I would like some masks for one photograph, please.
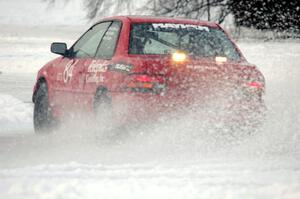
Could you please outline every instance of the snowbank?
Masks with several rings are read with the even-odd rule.
[[[68,46],[72,45],[77,39],[88,27],[75,26],[71,27],[67,26],[59,27],[61,26],[35,27],[31,27],[11,25],[1,25],[0,40],[0,71],[4,73],[35,73],[45,64],[52,59],[58,56],[50,52],[50,47],[51,43],[56,41],[65,42],[69,45]]]
[[[32,104],[22,102],[16,98],[9,95],[3,94],[0,93],[0,128],[0,134],[4,132],[20,131],[27,132],[26,130],[31,130],[32,128],[32,116],[33,118],[32,111],[33,109]]]

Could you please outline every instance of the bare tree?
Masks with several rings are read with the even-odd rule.
[[[114,1],[108,0],[86,0],[85,2],[85,6],[87,9],[87,17],[92,20],[93,19],[97,17],[101,17],[109,15],[112,12],[124,12],[125,9],[128,12],[125,14],[130,14],[131,12],[131,7],[132,1],[128,0],[112,0]]]
[[[132,11],[131,8],[134,2],[131,0],[84,0],[83,3],[84,6],[87,11],[87,18],[91,20],[100,17],[106,16],[112,13],[109,12],[113,12],[121,11],[123,14],[125,10],[126,11],[128,12],[125,14],[131,14]],[[42,0],[49,3],[49,5],[53,5],[57,0]],[[69,0],[63,0],[67,3],[71,1]]]
[[[102,6],[103,6],[104,2],[104,0],[86,0],[85,3],[85,5],[88,10],[87,16],[90,20],[91,19],[95,18],[100,11]]]
[[[220,23],[224,22],[225,17],[231,12],[228,8],[227,0],[144,0],[145,5],[142,8],[138,9],[135,8],[135,1],[131,0],[84,0],[84,6],[87,10],[87,18],[92,20],[98,17],[101,17],[109,15],[113,13],[132,14],[143,14],[147,11],[147,14],[152,14],[156,16],[184,17],[188,18],[197,19],[206,19],[209,21],[214,21]],[[48,2],[52,4],[59,0],[42,0]],[[70,0],[63,0],[67,2]]]
[[[209,21],[215,21],[219,23],[222,23],[227,15],[230,13],[230,10],[228,9],[227,0],[150,0],[147,5],[151,5],[147,8],[152,10],[155,15],[163,16],[178,17],[184,17],[196,19],[202,19],[206,18]]]

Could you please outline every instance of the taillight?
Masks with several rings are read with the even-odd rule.
[[[240,93],[243,100],[250,101],[262,101],[263,99],[263,95],[265,91],[265,80],[263,76],[259,71],[252,67],[253,68],[248,68],[243,71],[243,77],[242,92]]]
[[[255,81],[250,82],[246,83],[246,86],[251,88],[262,89],[264,88],[264,86],[261,82]]]
[[[248,101],[253,101],[254,99],[260,101],[262,100],[264,91],[264,84],[262,82],[256,81],[252,81],[245,83],[243,91],[244,100],[245,98]]]
[[[144,74],[137,74],[139,75],[133,74],[135,75],[130,75],[130,79],[128,84],[127,85],[127,89],[131,91],[138,92],[148,92],[161,93],[166,90],[166,87],[164,78],[161,76],[152,76]]]
[[[257,90],[264,91],[265,84],[265,80],[264,77],[259,71],[252,67],[253,68],[244,69],[242,78],[243,76],[244,87],[248,88],[252,90]]]

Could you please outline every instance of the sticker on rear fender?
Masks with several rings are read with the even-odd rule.
[[[186,68],[191,69],[197,70],[200,71],[214,70],[218,70],[218,67],[213,66],[209,66],[197,65],[190,65],[190,64],[186,66]]]
[[[87,83],[103,83],[105,79],[103,75],[101,73],[98,77],[96,73],[92,74],[86,75],[85,80]]]
[[[93,62],[89,65],[88,70],[89,73],[106,72],[108,67],[106,63],[98,63],[98,62],[94,60],[95,61],[91,61]]]
[[[130,72],[133,66],[132,65],[124,64],[112,64],[114,65],[110,65],[109,68],[111,70],[119,71],[124,72]]]

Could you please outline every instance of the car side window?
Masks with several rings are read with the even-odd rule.
[[[105,59],[111,59],[114,54],[119,36],[121,26],[121,22],[117,21],[114,21],[111,25],[108,30],[103,37],[103,38],[99,46],[96,54],[96,58]]]
[[[84,58],[87,57],[94,57],[96,53],[97,49],[98,46],[100,42],[111,23],[112,22],[102,22],[104,23],[97,24],[89,29],[75,44],[72,48],[71,51],[71,55],[74,57]]]

